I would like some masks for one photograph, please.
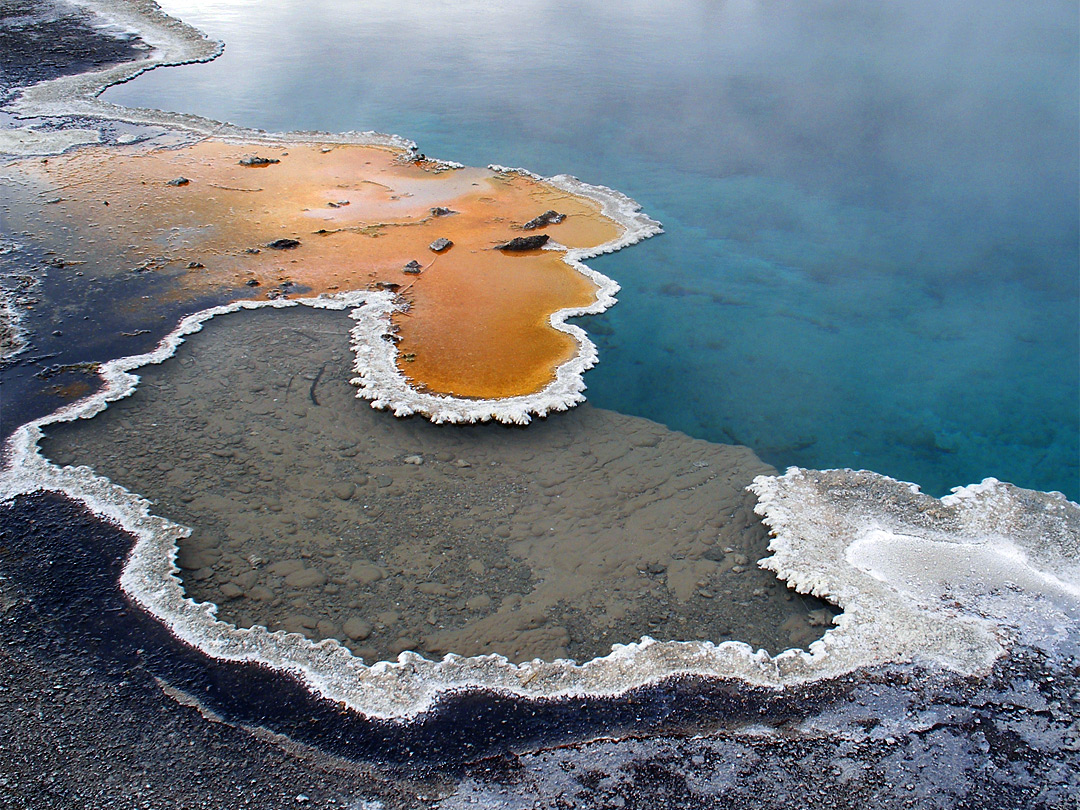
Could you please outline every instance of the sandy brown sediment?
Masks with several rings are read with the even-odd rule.
[[[55,232],[69,235],[65,251],[68,260],[91,261],[105,273],[164,272],[176,274],[176,296],[196,297],[223,291],[246,297],[317,293],[397,285],[404,310],[393,317],[400,336],[398,369],[419,392],[494,400],[534,394],[552,383],[556,369],[580,352],[580,340],[551,323],[553,312],[586,309],[598,302],[597,284],[567,259],[567,251],[597,251],[624,235],[626,227],[605,214],[599,202],[524,173],[486,169],[451,169],[397,148],[355,145],[238,143],[204,140],[174,148],[118,147],[82,149],[45,160],[14,162],[8,169],[40,185],[40,195],[51,202],[40,210]],[[549,248],[518,253],[493,249],[519,232],[523,223],[554,207],[567,218],[544,228]],[[256,167],[240,163],[251,155],[278,162]],[[439,239],[449,239],[453,246],[436,254],[429,246]],[[405,272],[408,262],[417,262],[419,274]]]
[[[434,657],[499,653],[514,661],[571,657],[585,661],[646,635],[660,639],[735,638],[775,651],[819,638],[831,618],[820,602],[794,597],[753,563],[766,553],[766,537],[743,488],[758,474],[771,471],[747,449],[700,442],[643,420],[588,408],[521,430],[499,426],[441,427],[373,412],[354,400],[348,381],[348,316],[300,308],[220,316],[181,348],[174,361],[142,370],[139,390],[90,422],[52,428],[46,450],[59,463],[83,464],[155,502],[155,511],[195,529],[180,545],[179,558],[185,590],[196,599],[219,604],[218,616],[244,627],[256,624],[319,638],[337,638],[367,660],[392,659],[406,648]]]

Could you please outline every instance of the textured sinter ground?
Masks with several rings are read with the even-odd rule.
[[[37,204],[25,207],[26,227],[45,232],[64,263],[83,262],[86,275],[155,273],[175,276],[175,296],[193,299],[222,291],[244,297],[278,297],[302,291],[316,293],[384,286],[399,290],[409,310],[397,316],[400,368],[418,390],[476,398],[501,398],[538,392],[552,380],[554,369],[577,353],[574,339],[550,327],[549,316],[560,309],[589,306],[595,299],[595,285],[563,261],[564,250],[502,251],[497,246],[519,236],[542,235],[567,248],[593,248],[620,236],[621,226],[601,214],[599,204],[527,176],[484,169],[452,169],[392,148],[352,145],[238,143],[204,140],[163,149],[144,146],[82,148],[56,157],[15,162],[6,166],[13,179],[37,195]],[[522,226],[550,209],[566,219],[525,231]],[[438,251],[433,247],[441,238],[453,244]]]
[[[775,651],[805,645],[825,632],[832,615],[823,603],[792,594],[753,562],[766,554],[766,536],[744,488],[755,475],[772,471],[747,449],[694,440],[653,423],[586,407],[520,429],[495,425],[452,427],[378,413],[356,398],[349,383],[348,314],[301,307],[220,315],[182,345],[174,359],[141,369],[139,389],[92,420],[50,427],[43,452],[59,464],[83,464],[153,501],[155,512],[194,529],[177,557],[186,591],[194,598],[219,604],[221,617],[242,626],[259,625],[342,641],[367,661],[392,658],[407,648],[428,656],[498,652],[515,661],[569,657],[583,661],[647,634],[660,640],[737,639]]]

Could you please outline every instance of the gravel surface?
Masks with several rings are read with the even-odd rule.
[[[766,533],[744,489],[757,474],[774,472],[746,448],[709,444],[644,420],[583,406],[520,429],[493,424],[459,427],[396,419],[357,399],[350,379],[349,314],[301,306],[220,315],[183,343],[174,359],[140,369],[139,389],[92,419],[51,426],[42,451],[61,465],[84,465],[154,502],[156,512],[195,530],[180,546],[178,561],[188,595],[220,605],[219,617],[241,626],[260,625],[321,638],[337,638],[366,660],[393,659],[406,648],[431,656],[500,653],[515,661],[572,657],[580,662],[610,652],[612,643],[640,640],[737,639],[775,652],[820,638],[833,618],[825,602],[794,594],[754,563],[768,554]]]

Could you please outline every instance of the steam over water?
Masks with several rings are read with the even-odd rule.
[[[411,136],[427,154],[471,164],[523,165],[542,173],[569,172],[627,193],[664,224],[668,235],[593,265],[622,283],[621,306],[584,324],[600,346],[600,365],[586,377],[592,404],[653,419],[698,437],[747,444],[775,466],[864,467],[918,483],[933,494],[989,476],[1080,498],[1077,400],[1080,395],[1077,314],[1077,18],[1072,3],[768,3],[578,4],[572,12],[544,4],[406,3],[321,3],[317,15],[304,3],[174,2],[164,9],[228,43],[224,55],[210,64],[154,71],[104,94],[112,102],[175,109],[266,129],[373,129]]]

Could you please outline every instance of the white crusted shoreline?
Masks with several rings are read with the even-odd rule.
[[[216,619],[216,606],[185,597],[175,561],[178,541],[191,530],[153,514],[150,502],[84,467],[57,467],[41,455],[38,444],[47,424],[91,417],[136,389],[138,367],[166,361],[183,341],[212,317],[249,308],[303,306],[353,310],[352,317],[371,331],[389,326],[390,295],[382,291],[312,299],[239,302],[188,316],[153,352],[103,363],[104,390],[18,429],[5,447],[5,469],[0,475],[0,503],[40,491],[58,492],[83,503],[96,514],[122,527],[137,539],[119,581],[124,592],[186,643],[221,661],[258,662],[296,677],[312,692],[369,717],[406,720],[428,711],[442,695],[464,689],[483,689],[535,699],[574,696],[611,697],[677,675],[695,675],[739,680],[751,685],[778,688],[835,678],[865,668],[912,662],[969,676],[983,673],[1018,640],[1059,653],[1080,647],[1080,507],[1057,494],[1035,493],[989,479],[940,500],[918,493],[917,487],[869,472],[789,470],[785,476],[758,477],[752,487],[761,500],[758,508],[776,534],[764,565],[801,592],[813,593],[841,605],[845,612],[809,651],[789,650],[772,657],[741,642],[659,642],[652,639],[614,647],[609,655],[580,664],[568,660],[514,664],[498,654],[431,661],[407,651],[395,661],[366,665],[333,639],[314,644],[302,635],[239,627]]]
[[[102,70],[57,78],[22,89],[16,98],[4,107],[4,111],[21,118],[78,116],[145,125],[158,125],[206,136],[251,140],[280,141],[287,136],[293,142],[355,143],[406,149],[416,148],[413,142],[397,136],[373,132],[325,133],[321,132],[273,133],[240,127],[193,115],[150,109],[130,108],[103,101],[99,97],[108,87],[129,81],[153,68],[211,61],[223,52],[223,43],[211,40],[193,27],[164,13],[152,0],[68,0],[74,5],[84,8],[111,25],[134,34],[152,48],[145,59],[125,63]]]

